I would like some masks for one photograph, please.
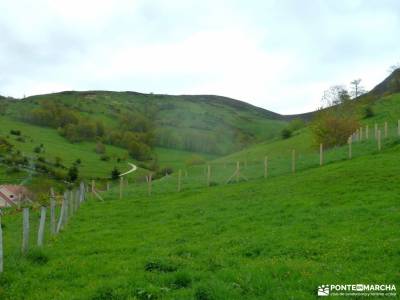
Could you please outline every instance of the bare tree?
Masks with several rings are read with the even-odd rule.
[[[363,86],[361,86],[361,83],[362,79],[356,79],[350,82],[351,88],[351,94],[353,98],[356,98],[360,96],[366,92]]]
[[[330,107],[338,105],[343,103],[350,99],[349,95],[347,91],[344,86],[340,85],[335,85],[328,88],[330,89],[325,90],[321,100],[323,108],[324,107]]]

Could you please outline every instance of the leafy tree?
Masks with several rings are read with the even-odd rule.
[[[375,114],[372,107],[370,106],[366,106],[364,109],[364,118],[369,118],[374,116]]]
[[[99,154],[104,154],[106,152],[106,148],[104,144],[101,142],[97,142],[96,145],[95,152]]]
[[[114,180],[118,180],[120,176],[121,173],[120,172],[117,167],[113,167],[115,168],[111,171],[111,179]]]
[[[289,130],[291,130],[293,132],[302,128],[305,127],[305,123],[302,119],[298,118],[296,118],[292,120],[291,121],[288,126]]]
[[[146,160],[150,158],[151,158],[151,148],[144,144],[142,144],[134,140],[133,140],[131,141],[130,141],[127,148],[128,148],[128,151],[131,157],[138,160]]]
[[[67,177],[70,182],[74,182],[78,179],[79,173],[79,171],[77,167],[75,166],[77,165],[73,165],[69,168],[68,172]]]
[[[287,139],[291,137],[292,135],[292,131],[288,128],[284,128],[283,130],[282,128],[281,135],[283,139]]]
[[[337,114],[330,112],[320,112],[316,117],[312,123],[311,126],[312,133],[314,134],[314,139],[317,145],[322,144],[327,148],[346,144],[349,137],[358,129],[360,125],[357,119],[352,116],[348,116]]]

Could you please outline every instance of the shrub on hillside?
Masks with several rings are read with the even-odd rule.
[[[96,143],[95,152],[99,154],[104,154],[106,152],[106,148],[104,144],[102,142],[98,142]]]
[[[11,152],[11,151],[13,147],[13,145],[8,142],[6,138],[0,137],[0,153],[6,153]]]
[[[10,134],[13,135],[20,136],[21,135],[21,131],[19,130],[12,130],[14,129],[10,130]]]
[[[292,132],[289,128],[286,128],[282,129],[281,133],[281,137],[284,139],[287,139],[291,137],[292,136]]]
[[[75,182],[78,178],[79,172],[78,168],[74,165],[70,167],[67,174],[67,179],[71,182]]]
[[[342,116],[334,114],[326,113],[318,115],[311,125],[311,129],[314,135],[314,138],[317,145],[322,144],[327,148],[343,145],[347,143],[348,139],[360,126],[359,122],[355,117],[347,116]]]
[[[128,151],[131,157],[137,160],[143,161],[147,160],[151,158],[151,151],[150,147],[145,144],[142,144],[136,141],[132,140],[133,141],[130,141],[127,147],[128,149]]]
[[[120,176],[121,172],[119,171],[117,167],[113,167],[115,168],[111,171],[111,179],[114,180],[118,180]]]
[[[110,156],[109,156],[106,154],[100,156],[100,160],[105,161],[109,161],[110,160]]]
[[[369,118],[374,116],[375,114],[372,107],[370,106],[366,106],[364,109],[364,118]]]
[[[204,158],[199,155],[194,155],[196,154],[192,155],[186,160],[186,165],[188,166],[201,165],[205,163],[206,162]]]
[[[305,123],[302,119],[298,118],[295,118],[297,119],[293,119],[290,123],[289,122],[288,129],[293,132],[302,128],[305,127]]]

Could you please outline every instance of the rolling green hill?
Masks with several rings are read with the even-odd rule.
[[[133,112],[148,117],[153,123],[155,127],[155,145],[160,147],[198,152],[206,152],[216,154],[226,154],[242,148],[250,144],[276,137],[285,124],[280,115],[237,100],[216,96],[178,96],[143,94],[132,92],[113,92],[101,91],[75,92],[71,91],[54,94],[34,96],[18,101],[8,101],[6,108],[3,108],[4,114],[15,119],[24,119],[20,116],[26,116],[43,101],[49,101],[66,107],[86,118],[103,122],[106,128],[110,129],[118,127],[118,120],[122,115]]]
[[[305,171],[293,175],[187,191],[180,194],[166,194],[149,198],[138,195],[135,187],[128,187],[123,201],[116,200],[113,190],[104,202],[90,201],[84,205],[60,236],[53,240],[41,251],[36,250],[25,258],[19,256],[21,215],[7,215],[3,218],[5,233],[6,273],[0,277],[0,298],[5,299],[198,299],[313,299],[318,285],[342,282],[351,284],[358,282],[399,284],[398,261],[400,209],[397,199],[400,191],[397,181],[399,171],[398,156],[400,149],[398,143],[380,153]]]
[[[106,178],[110,176],[111,170],[115,167],[122,171],[128,167],[126,162],[134,162],[142,168],[132,176],[141,175],[143,169],[183,168],[188,160],[194,156],[209,160],[223,154],[229,153],[260,141],[275,138],[286,124],[279,115],[243,102],[223,97],[213,96],[176,96],[144,94],[129,92],[90,91],[92,92],[65,92],[54,94],[35,96],[20,100],[4,98],[0,99],[0,136],[13,146],[14,156],[31,161],[22,167],[17,164],[13,167],[6,163],[2,164],[1,182],[30,183],[26,168],[45,165],[39,173],[46,173],[47,168],[51,170],[51,178],[63,178],[71,166],[77,161],[82,161],[78,166],[80,178]],[[127,134],[126,128],[122,128],[121,123],[123,119],[125,126],[135,122],[141,124],[142,118],[146,118],[151,127],[150,135],[154,136],[152,156],[144,159],[133,154],[125,147],[140,129],[134,128]],[[68,131],[70,138],[65,134],[67,126],[61,128],[51,122],[54,118],[44,122],[52,110],[63,118],[58,123],[79,118],[85,122],[83,130],[92,125],[101,124],[103,135],[96,137],[81,137],[78,141],[73,132],[79,129],[75,127]],[[103,153],[96,153],[96,144],[100,141],[105,144]],[[53,166],[58,159],[62,167]],[[21,172],[13,171],[17,166]],[[37,147],[42,147],[37,154]]]

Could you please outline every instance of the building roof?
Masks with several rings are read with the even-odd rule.
[[[0,198],[4,199],[5,202],[10,205],[15,205],[18,200],[21,200],[22,196],[27,196],[29,192],[27,188],[23,186],[17,185],[0,185]]]

